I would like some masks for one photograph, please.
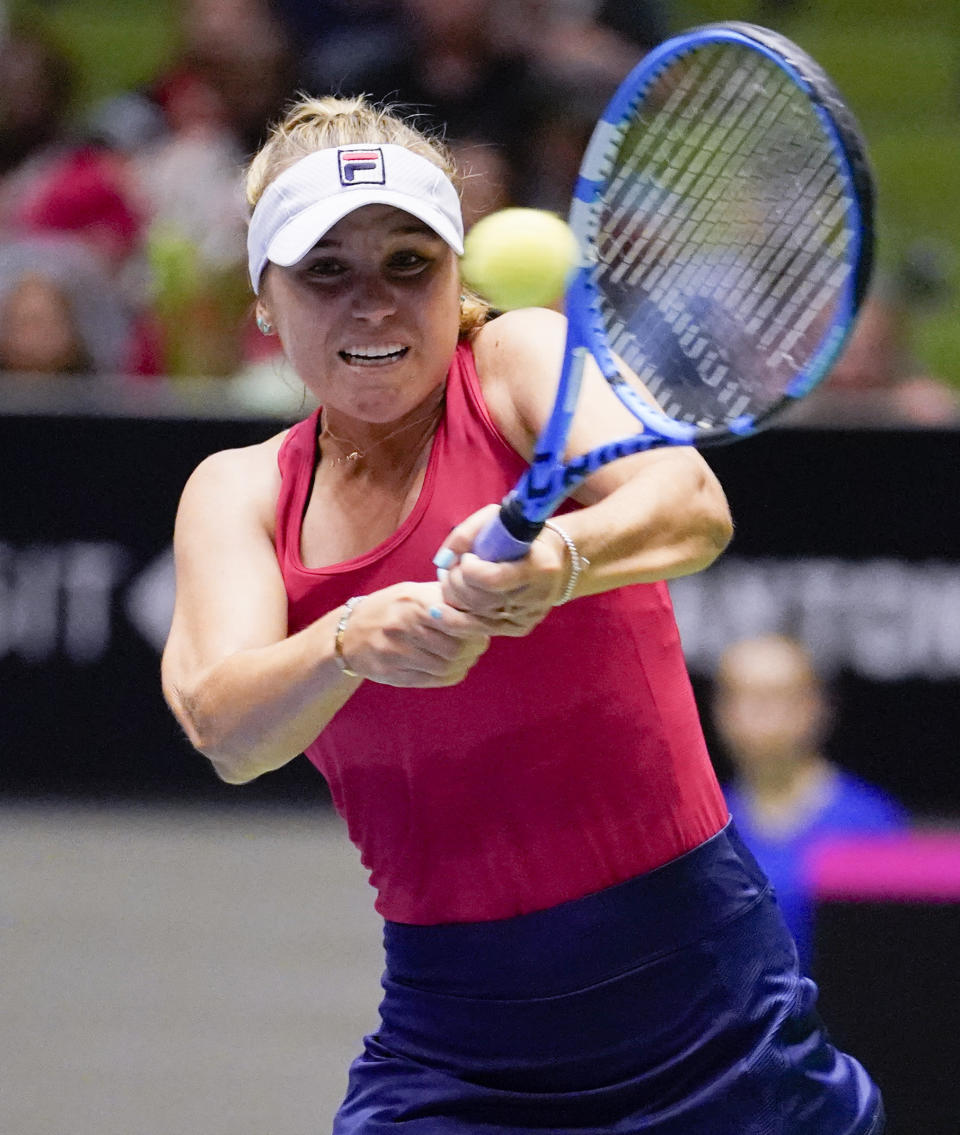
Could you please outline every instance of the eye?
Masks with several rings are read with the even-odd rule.
[[[415,275],[429,267],[432,258],[414,249],[402,249],[391,253],[387,261],[387,266],[390,271],[401,276]]]
[[[334,280],[341,276],[346,270],[345,264],[333,257],[324,257],[310,262],[305,269],[305,274],[312,279],[325,280]]]

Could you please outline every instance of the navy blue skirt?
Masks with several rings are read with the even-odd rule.
[[[348,1092],[334,1123],[334,1135],[441,1135],[547,1133],[554,1135],[879,1135],[884,1125],[880,1094],[860,1064],[831,1045],[815,1008],[817,987],[799,974],[795,949],[765,877],[731,825],[703,845],[652,873],[554,908],[505,920],[425,927],[386,923],[381,1026],[350,1069]]]

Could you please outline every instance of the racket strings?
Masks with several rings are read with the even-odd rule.
[[[649,272],[643,262],[636,265],[626,283],[635,287],[644,272],[646,289],[654,301],[661,303],[676,289],[679,275],[685,271],[687,288],[699,294],[725,295],[724,304],[730,314],[744,321],[748,332],[757,332],[759,324],[767,323],[767,330],[760,344],[765,349],[769,348],[776,328],[769,325],[769,318],[776,313],[782,319],[790,317],[808,299],[813,287],[827,271],[821,257],[811,251],[816,235],[816,214],[809,210],[807,216],[789,227],[794,235],[793,246],[771,249],[768,244],[756,244],[747,237],[740,255],[732,265],[707,263],[690,269],[690,257],[679,257],[668,266],[658,266]],[[742,254],[754,249],[753,255],[747,258]]]
[[[683,268],[686,258],[678,256],[666,272],[666,278],[660,282],[660,291],[675,285],[678,271]],[[689,241],[691,209],[689,205],[680,211],[680,216],[688,219],[685,231],[677,232],[675,227],[668,231],[667,236],[685,243]],[[716,287],[729,287],[732,282],[729,268],[725,272],[722,267],[716,282]],[[756,247],[761,254],[766,246],[757,243],[748,232],[743,239],[743,248]],[[744,264],[742,256],[737,259],[743,267],[743,276],[756,269],[756,258]],[[701,234],[708,242],[712,242],[716,231],[715,227],[705,229]],[[710,271],[709,267],[700,272],[700,279],[694,277],[692,281],[695,285],[703,286],[705,272]],[[651,283],[656,283],[656,276],[665,274],[661,266],[652,273]],[[643,264],[631,274],[630,283],[635,283],[638,272]],[[796,231],[797,227],[791,216],[788,220],[790,229]],[[782,264],[774,264],[774,270],[781,270]],[[693,224],[699,218],[693,217]],[[699,220],[703,219],[702,211]],[[770,266],[764,266],[768,271]]]
[[[624,194],[625,175],[616,178],[607,197],[618,204],[612,214],[622,230],[616,249],[620,256],[612,279],[621,279],[637,261],[625,253],[637,234],[621,222],[625,216],[654,217],[654,223],[646,222],[642,236],[648,252],[645,263],[627,277],[627,286],[635,285],[638,270],[649,267],[652,254],[657,264],[648,274],[647,287],[650,296],[668,318],[677,274],[687,268],[690,260],[683,252],[697,228],[709,241],[717,225],[710,215],[720,197],[719,191],[708,192],[699,197],[689,193],[671,202],[672,209],[660,208],[669,195],[686,192],[693,174],[705,175],[708,187],[716,187],[739,151],[728,139],[737,132],[741,138],[761,114],[756,104],[746,105],[726,123],[723,135],[714,128],[712,139],[705,133],[715,125],[708,119],[693,127],[689,124],[702,114],[711,91],[694,69],[686,88],[676,87],[664,111],[685,120],[679,128],[672,124],[664,133],[679,144],[672,149],[661,143],[653,159],[669,172],[660,176],[661,191],[655,201],[637,185]],[[661,356],[665,339],[675,340],[690,358],[699,358],[699,376],[711,386],[717,386],[728,370],[715,351],[704,351],[705,342],[690,325],[691,316],[675,303],[669,326],[653,327],[647,319],[646,353]],[[647,386],[657,387],[655,368],[640,358],[622,323],[615,330],[613,346],[639,374]],[[752,80],[753,74],[741,68],[729,78],[740,85]],[[671,405],[664,408],[674,414],[678,407]],[[665,265],[663,255],[672,254]],[[630,323],[636,322],[634,309]]]
[[[743,324],[746,335],[756,331],[758,323],[769,322],[773,309],[778,307],[781,320],[797,314],[797,320],[789,335],[780,340],[779,349],[768,359],[767,366],[782,360],[793,374],[797,366],[790,353],[794,344],[813,322],[813,317],[831,301],[843,283],[845,274],[831,276],[828,285],[813,293],[822,271],[815,268],[811,274],[795,273],[794,278],[800,280],[800,285],[787,292],[785,301],[767,298],[760,308],[756,308],[757,299],[750,293],[745,293],[737,280],[726,279],[714,271],[706,279],[703,274],[686,282],[701,293],[697,309],[690,302],[686,308],[675,304],[672,310],[660,303],[660,312],[669,322],[659,335],[647,336],[648,343],[658,352],[663,338],[676,341],[691,360],[704,356],[698,365],[699,377],[715,387],[721,379],[729,378],[729,369],[725,364],[731,352],[719,353],[714,348],[704,353],[704,344],[723,332],[721,315]],[[725,284],[734,286],[734,293],[742,301],[731,310],[716,305],[711,313],[705,306],[706,297],[716,296],[718,288]],[[701,317],[699,330],[706,331],[712,322],[712,336],[695,335],[691,312]],[[741,364],[739,381],[742,387],[751,375]],[[758,348],[769,347],[773,337],[768,331]],[[735,343],[737,336],[728,329],[725,333],[729,343]],[[728,404],[732,390],[724,388],[722,401]],[[738,413],[747,407],[742,400],[732,408]],[[635,307],[628,317],[633,323],[638,312]],[[664,282],[665,287],[673,287],[676,281],[669,279]],[[692,341],[696,350],[686,350]],[[649,382],[649,373],[642,376]]]
[[[711,85],[700,81],[696,66],[687,74],[685,83],[677,85],[659,115],[663,137],[662,143],[652,155],[645,155],[645,144],[658,136],[645,132],[644,120],[638,117],[632,136],[623,131],[606,200],[609,217],[606,228],[610,234],[619,226],[622,230],[609,249],[610,261],[618,263],[613,278],[621,277],[634,261],[629,250],[639,235],[653,251],[668,251],[673,231],[695,210],[700,210],[697,222],[706,222],[705,211],[721,196],[722,184],[718,179],[724,170],[714,164],[704,169],[703,163],[711,153],[707,133],[713,125],[705,116]],[[684,196],[688,181],[695,174],[703,175],[706,192]],[[736,147],[721,147],[722,138],[718,130],[713,130],[714,151],[729,151],[721,156],[727,160]],[[728,136],[738,125],[734,118],[724,126]],[[638,233],[628,220],[641,221],[642,230]]]
[[[783,395],[807,356],[813,357],[847,285],[851,270],[846,181],[838,170],[834,144],[804,92],[761,53],[729,45],[704,47],[670,66],[657,82],[662,98],[648,97],[632,125],[620,133],[601,207],[595,278],[610,344],[670,415],[710,426],[744,414],[761,414]]]
[[[738,168],[746,158],[738,149],[760,116],[762,108],[755,103],[741,105],[737,114],[729,117],[721,132],[709,117],[691,132],[688,121],[678,129],[675,124],[668,127],[665,134],[681,142],[672,152],[661,144],[654,158],[682,176],[668,185],[671,191],[688,191],[692,173],[705,175],[710,186],[722,185],[720,178],[735,176],[740,169],[731,170],[731,163],[739,157]],[[645,237],[660,241],[663,249],[679,250],[689,244],[690,236],[699,225],[701,238],[716,243],[716,202],[723,199],[718,191],[700,197],[687,193],[665,223],[645,232]],[[663,339],[674,339],[690,358],[701,357],[698,366],[701,378],[711,386],[717,386],[729,371],[715,351],[705,351],[705,340],[690,327],[691,315],[674,302],[673,318],[668,326],[648,329],[648,344],[663,354]],[[668,297],[675,296],[676,275],[688,266],[689,258],[680,254],[665,269],[661,262],[647,281],[651,297],[669,318],[671,312],[664,305]],[[694,67],[688,77],[695,98],[682,97],[689,92],[680,91],[666,108],[686,120],[702,112],[710,89]],[[748,69],[740,67],[725,78],[737,94],[743,86],[755,81],[758,68]],[[632,195],[618,205],[620,218],[626,208],[635,210],[638,197]],[[656,385],[656,374],[649,365],[642,369],[641,377],[647,384]],[[624,354],[628,353],[621,327],[616,344]],[[696,283],[702,291],[706,285],[702,270]],[[721,391],[722,401],[729,401],[729,391]],[[646,216],[649,212],[649,196],[644,203]],[[635,271],[627,282],[634,284]],[[627,266],[621,259],[621,272]],[[730,411],[738,412],[739,404]],[[661,220],[668,215],[661,211]]]
[[[803,196],[805,208],[788,228],[792,243],[783,247],[759,246],[757,257],[745,266],[738,279],[722,279],[718,286],[727,290],[725,306],[735,317],[742,320],[748,333],[758,335],[758,347],[767,354],[766,365],[773,368],[782,359],[790,363],[789,351],[801,327],[838,293],[850,271],[844,255],[838,266],[822,254],[823,244],[832,240],[821,229],[839,232],[845,254],[847,238],[842,226],[846,202],[839,197],[828,211],[825,226],[818,210],[805,207],[810,197],[825,203],[831,192],[826,180],[833,178],[833,169],[825,165],[818,174],[823,184],[810,187],[809,196]],[[779,355],[774,350],[777,334],[781,335]],[[785,324],[791,324],[792,330],[783,333]]]
[[[740,172],[730,165],[738,159],[747,160],[741,144],[743,137],[763,111],[759,104],[742,101],[726,122],[711,114],[707,101],[714,89],[701,73],[704,67],[689,70],[685,78],[698,97],[678,99],[667,105],[658,117],[665,141],[650,157],[644,154],[644,143],[657,136],[645,126],[635,149],[623,166],[624,175],[639,167],[640,162],[648,162],[664,192],[658,201],[649,197],[640,201],[619,195],[614,185],[608,199],[612,220],[621,221],[638,207],[647,211],[651,219],[645,227],[647,240],[660,240],[668,248],[680,220],[698,210],[697,221],[701,223],[723,223],[723,187]],[[753,72],[743,67],[726,78],[731,99],[739,96],[743,85],[753,77]],[[689,192],[694,178],[699,179],[700,192]],[[671,212],[659,212],[659,206],[665,203],[673,205]],[[677,143],[672,150],[666,144],[670,141]],[[620,160],[628,156],[624,149]]]

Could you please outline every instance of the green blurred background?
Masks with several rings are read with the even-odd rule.
[[[673,30],[712,20],[743,19],[760,23],[790,36],[829,72],[861,122],[878,180],[878,263],[887,274],[903,273],[906,263],[919,259],[933,276],[942,275],[942,285],[928,301],[918,294],[911,347],[926,371],[960,385],[960,94],[960,0],[927,0],[901,5],[890,0],[766,0],[677,0],[668,7]],[[103,96],[144,83],[156,74],[176,51],[177,0],[11,0],[9,15],[33,17],[50,29],[80,68],[76,112]]]

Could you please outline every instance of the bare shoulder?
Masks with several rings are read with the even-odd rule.
[[[218,451],[204,458],[191,474],[183,490],[180,508],[181,516],[225,512],[235,515],[239,512],[260,518],[272,529],[275,506],[280,485],[277,456],[287,431],[283,431],[261,443]]]
[[[537,433],[552,404],[561,365],[566,332],[566,318],[549,309],[531,308],[504,313],[482,327],[472,341],[479,380],[489,411],[506,436],[516,444],[518,430],[528,437]]]
[[[500,379],[524,368],[542,366],[544,355],[549,356],[549,364],[561,356],[566,330],[566,319],[555,311],[539,308],[528,308],[504,313],[481,327],[474,338],[473,347],[481,382]]]

